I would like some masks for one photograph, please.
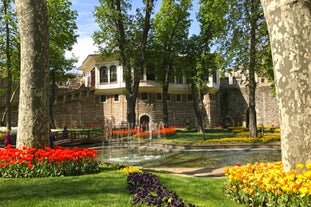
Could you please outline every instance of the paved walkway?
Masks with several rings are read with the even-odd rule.
[[[183,176],[202,177],[224,177],[224,168],[215,169],[203,168],[147,168],[145,169],[152,170],[162,172],[166,172],[171,173],[177,175]]]

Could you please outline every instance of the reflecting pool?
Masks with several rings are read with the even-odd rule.
[[[175,151],[161,150],[139,149],[110,149],[98,150],[99,154],[98,159],[104,163],[106,162],[113,163],[151,168],[160,167],[195,167],[218,168],[239,164],[243,165],[248,163],[263,162],[273,162],[281,160],[281,151],[276,149],[264,149],[230,150],[226,149],[222,150],[189,150]]]

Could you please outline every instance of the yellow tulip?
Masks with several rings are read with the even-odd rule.
[[[304,168],[304,165],[302,164],[296,164],[296,169],[300,170]]]

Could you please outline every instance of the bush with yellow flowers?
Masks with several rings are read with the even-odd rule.
[[[200,143],[214,143],[218,144],[233,143],[265,143],[276,142],[280,141],[280,134],[267,134],[257,138],[243,137],[236,137],[220,138],[204,140],[199,140]]]
[[[226,194],[236,202],[245,204],[249,206],[257,207],[261,206],[278,207],[280,206],[311,207],[311,164],[298,164],[295,169],[291,170],[288,172],[283,171],[281,162],[275,162],[273,163],[261,163],[249,164],[241,166],[239,165],[225,168],[225,174],[228,178],[228,182],[224,188]]]

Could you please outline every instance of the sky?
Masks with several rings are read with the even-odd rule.
[[[75,65],[77,68],[82,65],[82,63],[89,54],[93,54],[97,53],[97,48],[94,46],[92,38],[93,33],[99,29],[94,17],[93,13],[94,11],[94,7],[99,5],[99,0],[71,0],[72,4],[72,10],[76,10],[78,12],[77,23],[78,28],[77,33],[79,37],[77,39],[77,43],[73,46],[73,50],[67,53],[67,57],[69,57],[73,54],[79,60]],[[198,10],[198,0],[193,0],[193,9],[191,10],[191,14],[192,24],[190,28],[190,34],[198,34],[199,30],[198,24],[195,20],[195,17]],[[137,4],[142,0],[132,0],[133,7],[141,6],[143,3]],[[158,0],[156,6],[156,12],[160,8],[161,0]]]

